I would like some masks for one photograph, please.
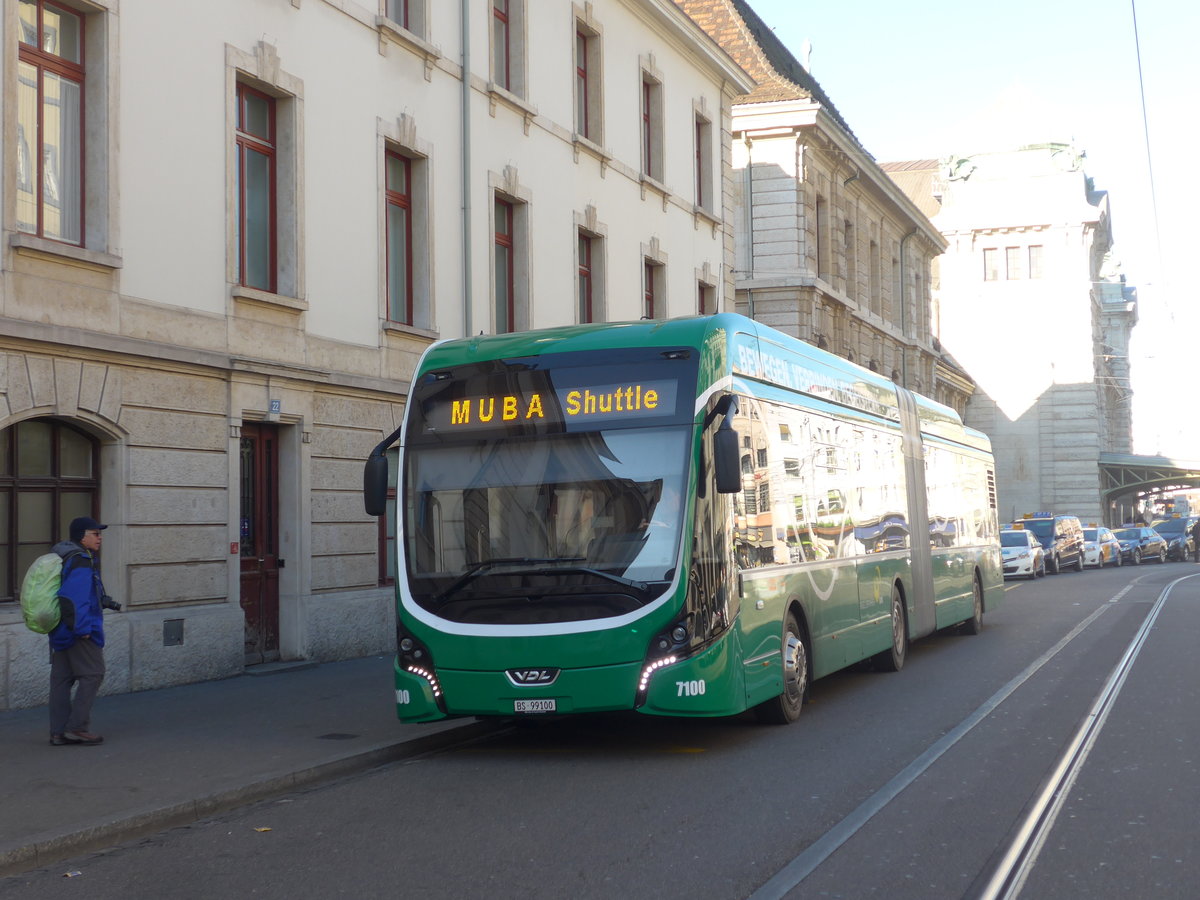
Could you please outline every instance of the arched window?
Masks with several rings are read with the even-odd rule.
[[[65,422],[43,418],[27,420],[0,431],[0,603],[16,601],[25,572],[32,560],[48,551],[55,542],[67,538],[67,530],[73,517],[98,514],[98,441]]]

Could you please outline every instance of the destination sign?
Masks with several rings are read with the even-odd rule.
[[[630,420],[649,419],[676,413],[677,382],[661,379],[599,385],[553,388],[517,393],[501,392],[457,398],[433,400],[425,409],[426,422],[438,431],[471,430],[537,424],[597,424],[618,420],[630,425]]]

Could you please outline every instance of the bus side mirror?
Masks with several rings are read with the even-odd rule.
[[[366,513],[371,516],[380,516],[385,514],[387,497],[388,481],[388,460],[383,454],[376,455],[372,454],[365,463],[363,489],[364,505]]]
[[[739,440],[737,432],[725,424],[713,434],[713,447],[716,488],[718,493],[727,494],[738,493],[743,490],[739,453]]]

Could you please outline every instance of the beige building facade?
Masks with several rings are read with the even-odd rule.
[[[997,489],[1002,520],[1041,510],[1077,514],[1086,522],[1121,523],[1131,511],[1102,499],[1101,452],[1130,453],[1132,391],[1129,378],[1128,339],[1137,321],[1136,291],[1126,284],[1113,259],[1113,234],[1107,192],[1097,190],[1084,169],[1084,155],[1071,144],[1050,143],[944,159],[930,183],[936,186],[941,210],[932,219],[949,244],[940,261],[935,306],[937,336],[979,385],[968,406],[966,422],[990,435],[997,464]]]
[[[394,640],[389,529],[362,511],[362,463],[373,446],[399,423],[415,363],[431,341],[477,333],[713,311],[733,303],[733,189],[728,179],[732,101],[754,84],[671,0],[610,0],[557,4],[551,16],[528,0],[440,3],[435,0],[213,0],[204,4],[2,0],[3,138],[0,157],[0,710],[46,702],[46,639],[24,629],[16,599],[21,575],[80,514],[106,522],[103,578],[125,611],[107,615],[107,694],[234,675],[257,663],[346,658],[389,650]]]
[[[736,194],[736,310],[855,362],[962,412],[973,389],[971,379],[936,343],[931,327],[931,266],[946,242],[924,213],[875,162],[815,80],[744,0],[680,0],[681,4],[756,80],[755,90],[735,103],[733,117],[733,163]]]

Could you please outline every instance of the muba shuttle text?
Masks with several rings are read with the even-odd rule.
[[[596,416],[623,415],[659,412],[664,400],[659,386],[632,384],[591,389],[573,389],[557,394],[561,404],[561,414],[566,419]],[[546,418],[546,410],[542,392],[533,392],[527,396],[503,395],[476,397],[452,401],[450,425],[469,425],[496,421],[509,422]]]

